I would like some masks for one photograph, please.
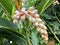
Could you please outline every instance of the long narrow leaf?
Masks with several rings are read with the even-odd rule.
[[[7,13],[8,11],[10,15],[12,12],[12,8],[13,6],[11,0],[0,0],[0,2],[6,11],[7,9]]]
[[[54,0],[50,1],[52,0],[42,0],[36,7],[39,11],[40,15],[41,14],[45,11],[47,7],[51,5]]]
[[[35,45],[39,45],[37,36],[36,32],[34,33],[33,31],[31,35],[32,35],[32,44]]]
[[[8,19],[0,18],[0,26],[1,26],[13,29],[18,29],[18,26],[12,22],[7,20]]]
[[[27,45],[27,43],[24,37],[21,35],[15,32],[13,32],[7,29],[0,28],[0,36],[4,37],[12,41],[17,43],[19,45]]]
[[[46,6],[44,10],[46,10],[54,1],[55,0],[50,0]]]

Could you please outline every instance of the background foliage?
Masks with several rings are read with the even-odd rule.
[[[14,2],[14,0],[0,0],[0,45],[46,45],[44,41],[42,40],[41,35],[36,31],[36,27],[35,29],[33,25],[29,23],[28,19],[26,19],[25,24],[24,22],[24,26],[21,21],[21,19],[18,24],[14,24],[13,21],[13,16],[16,9]],[[60,44],[60,39],[59,41],[60,37],[60,8],[59,10],[60,6],[60,5],[56,5],[54,6],[53,4],[54,0],[27,0],[24,6],[22,6],[27,8],[27,9],[31,6],[35,6],[36,8],[37,9],[38,9],[40,16],[42,19],[43,20],[45,21],[47,27],[48,27],[49,41],[50,43],[52,40],[55,45],[60,45],[59,42]],[[10,43],[11,40],[13,43]],[[56,42],[58,43],[55,43]]]

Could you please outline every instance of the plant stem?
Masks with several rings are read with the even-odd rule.
[[[28,38],[28,32],[26,30],[26,37],[28,44],[28,45],[32,45],[31,44]]]
[[[49,28],[49,25],[47,25],[54,36],[54,37],[60,44],[60,41],[56,35],[52,30],[50,26]]]
[[[60,21],[55,13],[55,16],[58,22],[60,23]]]

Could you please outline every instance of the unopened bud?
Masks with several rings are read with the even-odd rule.
[[[32,11],[36,8],[33,6],[29,8],[29,11]]]
[[[47,30],[47,27],[43,24],[39,24],[39,26],[43,29]]]
[[[33,25],[37,27],[39,26],[37,25],[39,25],[36,21]]]
[[[17,21],[19,20],[15,19],[14,18],[13,23],[17,24],[19,22]]]
[[[27,14],[27,11],[23,10],[22,11],[23,14]]]
[[[48,37],[44,35],[42,35],[42,37],[44,40],[48,40]]]
[[[34,19],[31,15],[29,18],[30,23],[31,22],[35,22],[36,21],[35,18]]]
[[[34,14],[35,18],[39,18],[39,14],[35,14],[35,16]]]
[[[43,21],[39,18],[36,18],[36,20],[39,24],[40,23]]]
[[[37,27],[37,31],[40,32],[41,28],[39,27]]]
[[[25,21],[26,15],[22,15],[24,16],[21,16],[21,20],[24,21]]]
[[[38,10],[34,10],[30,13],[33,15],[37,14],[38,12]]]
[[[15,19],[19,19],[19,15],[16,15],[15,13],[14,17]]]

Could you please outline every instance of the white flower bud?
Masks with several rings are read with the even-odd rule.
[[[36,18],[36,20],[39,24],[40,23],[43,21],[39,18]]]
[[[47,35],[47,31],[46,30],[42,30],[42,28],[40,31],[42,35]]]
[[[44,35],[42,35],[42,37],[45,41],[48,40],[48,37]]]
[[[37,14],[33,15],[37,18],[39,18],[39,14]]]
[[[24,16],[21,16],[21,20],[24,21],[25,21],[26,15],[22,15]]]
[[[37,27],[37,31],[40,32],[41,28],[39,27]]]
[[[37,14],[38,12],[38,10],[34,10],[30,13],[33,15]]]
[[[45,35],[42,34],[42,38],[45,39]]]
[[[47,38],[48,35],[46,30],[40,30],[41,34],[46,36]]]
[[[46,30],[48,28],[43,24],[39,24],[39,25],[41,28]]]
[[[19,22],[17,21],[19,20],[15,19],[14,18],[13,23],[17,24]]]
[[[38,25],[39,27],[39,25],[36,21],[33,25],[37,27]]]
[[[15,19],[19,19],[19,15],[16,15],[15,13],[14,17]]]
[[[38,11],[37,9],[36,9],[31,12],[35,12],[37,15]]]
[[[29,18],[30,23],[31,22],[35,22],[36,21],[35,18],[34,19],[31,15]]]
[[[42,37],[46,44],[47,42],[48,44],[48,37],[47,37],[44,35],[42,35]]]
[[[43,33],[48,34],[46,30],[43,31],[45,32]]]
[[[36,8],[33,6],[31,7],[27,10],[32,11]]]
[[[45,41],[48,40],[48,37],[45,36],[45,40],[44,38]]]

